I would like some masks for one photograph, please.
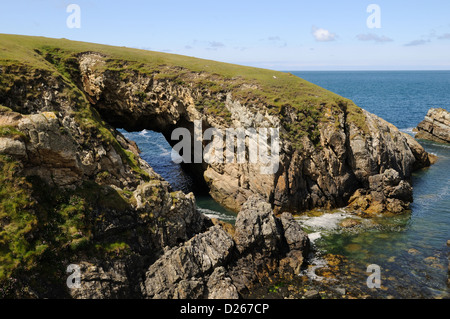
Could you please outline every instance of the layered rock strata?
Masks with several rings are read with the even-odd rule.
[[[330,208],[345,206],[352,195],[360,189],[370,190],[370,177],[383,174],[385,170],[394,169],[402,180],[407,184],[413,170],[431,164],[428,155],[418,143],[414,143],[394,126],[366,111],[350,111],[350,102],[342,100],[333,106],[323,106],[324,117],[317,128],[319,134],[315,143],[307,136],[300,137],[296,143],[300,143],[302,147],[294,147],[293,140],[281,139],[279,170],[273,174],[261,174],[261,164],[242,163],[226,164],[204,163],[194,169],[197,175],[203,175],[212,196],[223,205],[236,211],[253,194],[259,194],[272,203],[278,211],[290,211],[295,212],[320,207]],[[112,124],[129,130],[150,129],[162,132],[171,144],[170,135],[177,125],[188,127],[192,131],[193,121],[202,121],[204,128],[212,127],[224,131],[229,128],[242,128],[283,127],[281,117],[269,114],[267,106],[260,105],[256,108],[234,99],[232,94],[214,93],[208,97],[223,102],[230,114],[231,121],[226,123],[222,119],[200,112],[194,103],[203,95],[212,94],[173,83],[161,81],[133,72],[126,81],[113,72],[102,71],[97,65],[105,63],[103,57],[97,54],[84,54],[79,57],[83,89],[96,109]],[[299,120],[296,114],[287,110],[283,121],[295,122]],[[137,92],[145,92],[145,100],[136,98]],[[189,76],[201,77],[202,73]],[[409,206],[406,200],[403,206]],[[375,204],[383,209],[387,207]]]
[[[235,225],[234,235],[230,235],[219,225],[214,226],[204,233],[197,235],[189,241],[168,251],[149,268],[145,275],[145,279],[142,288],[145,298],[169,298],[196,299],[200,298],[221,299],[235,299],[265,278],[276,275],[286,277],[300,274],[301,268],[305,262],[309,249],[309,239],[298,224],[289,213],[285,213],[279,219],[275,216],[269,204],[265,202],[263,198],[252,196],[243,206]]]
[[[428,112],[424,120],[420,123],[416,129],[417,133],[416,138],[420,139],[424,139],[438,142],[443,143],[450,143],[450,114],[447,110],[440,108],[431,108]]]

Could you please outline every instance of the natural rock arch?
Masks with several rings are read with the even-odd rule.
[[[210,165],[206,163],[191,165],[187,168],[196,176],[198,182],[206,182],[213,198],[223,205],[236,211],[253,194],[263,195],[277,210],[298,211],[320,207],[330,208],[346,206],[356,190],[358,197],[384,203],[376,209],[384,210],[390,202],[395,201],[395,206],[407,207],[405,196],[388,200],[390,195],[383,193],[383,173],[390,168],[399,173],[400,180],[408,180],[414,168],[429,165],[428,158],[422,148],[392,125],[365,111],[361,113],[363,124],[358,125],[349,120],[349,112],[346,104],[339,104],[337,108],[324,111],[326,120],[319,122],[320,137],[317,145],[306,136],[300,137],[302,149],[295,149],[290,140],[282,139],[281,145],[280,168],[276,174],[262,175],[254,164],[224,164]],[[133,131],[148,129],[161,132],[173,146],[170,135],[175,128],[184,127],[193,132],[193,121],[202,121],[203,128],[250,127],[281,127],[279,116],[269,114],[263,106],[250,108],[233,99],[230,93],[216,92],[194,86],[189,80],[210,76],[202,73],[188,72],[183,81],[167,79],[158,74],[144,74],[134,70],[113,70],[104,67],[106,63],[103,55],[91,52],[78,55],[81,88],[105,121],[115,127]],[[214,101],[221,104],[225,113],[219,116],[204,111],[203,105],[198,106],[199,102]],[[377,175],[381,176],[371,182],[371,177]]]

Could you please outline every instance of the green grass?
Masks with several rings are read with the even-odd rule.
[[[133,153],[122,148],[116,138],[116,132],[100,115],[81,90],[77,56],[84,52],[97,52],[103,55],[106,63],[97,67],[116,75],[123,81],[132,82],[137,75],[145,75],[157,80],[198,90],[200,96],[196,101],[196,108],[204,114],[216,117],[227,123],[231,122],[231,114],[224,104],[224,95],[231,93],[234,99],[256,110],[265,109],[270,115],[279,117],[284,130],[283,137],[289,139],[296,149],[302,150],[301,138],[308,137],[318,148],[320,140],[319,125],[324,121],[333,120],[335,125],[339,124],[336,117],[326,117],[325,113],[331,110],[337,112],[345,111],[347,120],[356,125],[364,132],[368,132],[366,121],[361,109],[348,100],[288,73],[224,63],[172,54],[59,39],[0,34],[0,104],[0,115],[13,111],[26,112],[24,105],[28,103],[40,105],[42,98],[41,85],[58,83],[59,95],[71,105],[71,114],[84,134],[79,144],[89,147],[90,142],[101,142],[114,148],[123,160],[142,180],[149,181],[151,177],[140,167],[138,159]],[[131,251],[126,241],[128,234],[120,234],[106,241],[94,239],[95,225],[104,221],[109,211],[127,212],[133,199],[132,192],[115,190],[92,181],[86,182],[76,190],[66,191],[51,189],[37,178],[26,179],[20,176],[21,164],[9,157],[0,154],[0,298],[6,294],[2,290],[6,282],[34,269],[57,282],[66,272],[57,263],[76,254],[88,254],[95,256],[122,257]],[[26,141],[26,136],[13,126],[0,126],[0,136]],[[149,201],[156,206],[161,199],[160,188],[156,187]],[[134,96],[142,103],[146,102],[148,92],[138,91]],[[97,175],[97,182],[108,179],[108,171]],[[54,105],[53,112],[68,111],[59,109],[60,105]],[[13,104],[10,99],[13,93],[15,100]]]
[[[48,247],[44,242],[37,240],[33,240],[35,234],[38,229],[38,218],[33,209],[36,204],[31,196],[32,186],[23,178],[16,175],[20,168],[20,164],[8,156],[0,155],[0,178],[1,182],[0,187],[0,281],[8,278],[15,269],[21,267],[30,269],[36,261],[36,257],[42,254]]]
[[[130,208],[130,204],[126,197],[110,187],[99,185],[93,182],[88,182],[73,191],[65,191],[51,188],[37,178],[26,179],[18,175],[20,164],[9,157],[0,155],[0,177],[2,181],[0,188],[0,298],[7,298],[18,289],[23,282],[30,284],[34,287],[40,287],[39,282],[34,282],[37,273],[39,278],[44,278],[58,287],[64,284],[60,279],[66,277],[65,270],[68,260],[73,260],[79,256],[109,260],[125,257],[132,253],[129,244],[130,234],[126,232],[122,233],[116,233],[112,238],[95,238],[95,228],[99,223],[103,223],[111,211],[118,211],[125,212]]]
[[[22,132],[15,128],[16,127],[5,125],[7,126],[0,126],[0,137],[5,137],[12,138],[12,139],[25,141],[28,139],[26,135]]]
[[[15,278],[28,278],[30,273],[43,272],[57,281],[62,266],[60,262],[65,259],[72,258],[74,253],[90,256],[113,258],[120,258],[130,252],[126,234],[116,234],[120,240],[110,239],[106,241],[94,239],[94,228],[106,218],[106,214],[112,210],[124,212],[130,208],[130,202],[127,198],[126,194],[122,194],[110,187],[99,185],[94,182],[86,182],[75,190],[71,191],[65,191],[50,187],[35,177],[27,179],[19,175],[21,169],[20,163],[8,156],[0,155],[0,223],[0,299],[9,282]]]
[[[196,104],[199,110],[208,114],[221,117],[227,122],[231,121],[231,116],[223,103],[215,98],[216,93],[232,93],[233,97],[248,105],[265,106],[272,115],[279,116],[289,139],[294,142],[306,134],[316,145],[318,137],[318,124],[322,119],[323,109],[338,106],[344,98],[288,73],[219,62],[171,54],[122,47],[118,47],[59,39],[0,34],[0,64],[20,63],[36,68],[48,70],[57,76],[61,76],[69,81],[77,77],[76,56],[83,52],[98,52],[105,56],[106,64],[102,67],[112,72],[117,72],[124,81],[136,74],[143,74],[151,76],[162,81],[169,81],[182,85],[189,85],[201,91],[209,93],[210,98],[199,99]],[[350,101],[347,101],[347,119],[365,131],[365,119],[359,108]],[[287,116],[286,110],[296,113],[298,119],[294,121]],[[138,92],[138,100],[145,101],[145,92]]]
[[[9,108],[2,105],[0,105],[0,114],[5,113],[11,112],[13,111]]]

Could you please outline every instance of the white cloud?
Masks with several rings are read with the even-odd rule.
[[[359,41],[372,41],[380,43],[393,41],[392,39],[385,36],[379,36],[375,34],[371,33],[367,33],[369,34],[360,34],[356,36]]]
[[[261,39],[259,41],[271,43],[270,44],[270,45],[275,46],[279,48],[283,48],[287,46],[287,42],[285,40],[278,36],[269,36],[269,37]]]
[[[429,42],[430,42],[430,40],[426,40],[423,39],[419,40],[415,40],[408,43],[403,46],[418,46],[423,45]]]
[[[332,33],[328,30],[322,28],[318,28],[314,26],[312,28],[312,34],[316,40],[316,41],[323,42],[328,42],[333,41],[336,39],[337,35],[334,33]]]
[[[450,39],[450,33],[446,33],[438,37],[438,39]]]
[[[221,48],[226,46],[221,42],[215,41],[210,41],[209,44],[211,48]]]

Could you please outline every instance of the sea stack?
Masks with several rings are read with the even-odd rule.
[[[450,143],[450,113],[446,110],[442,108],[431,108],[428,113],[424,120],[418,125],[416,138],[429,140],[442,143]]]

